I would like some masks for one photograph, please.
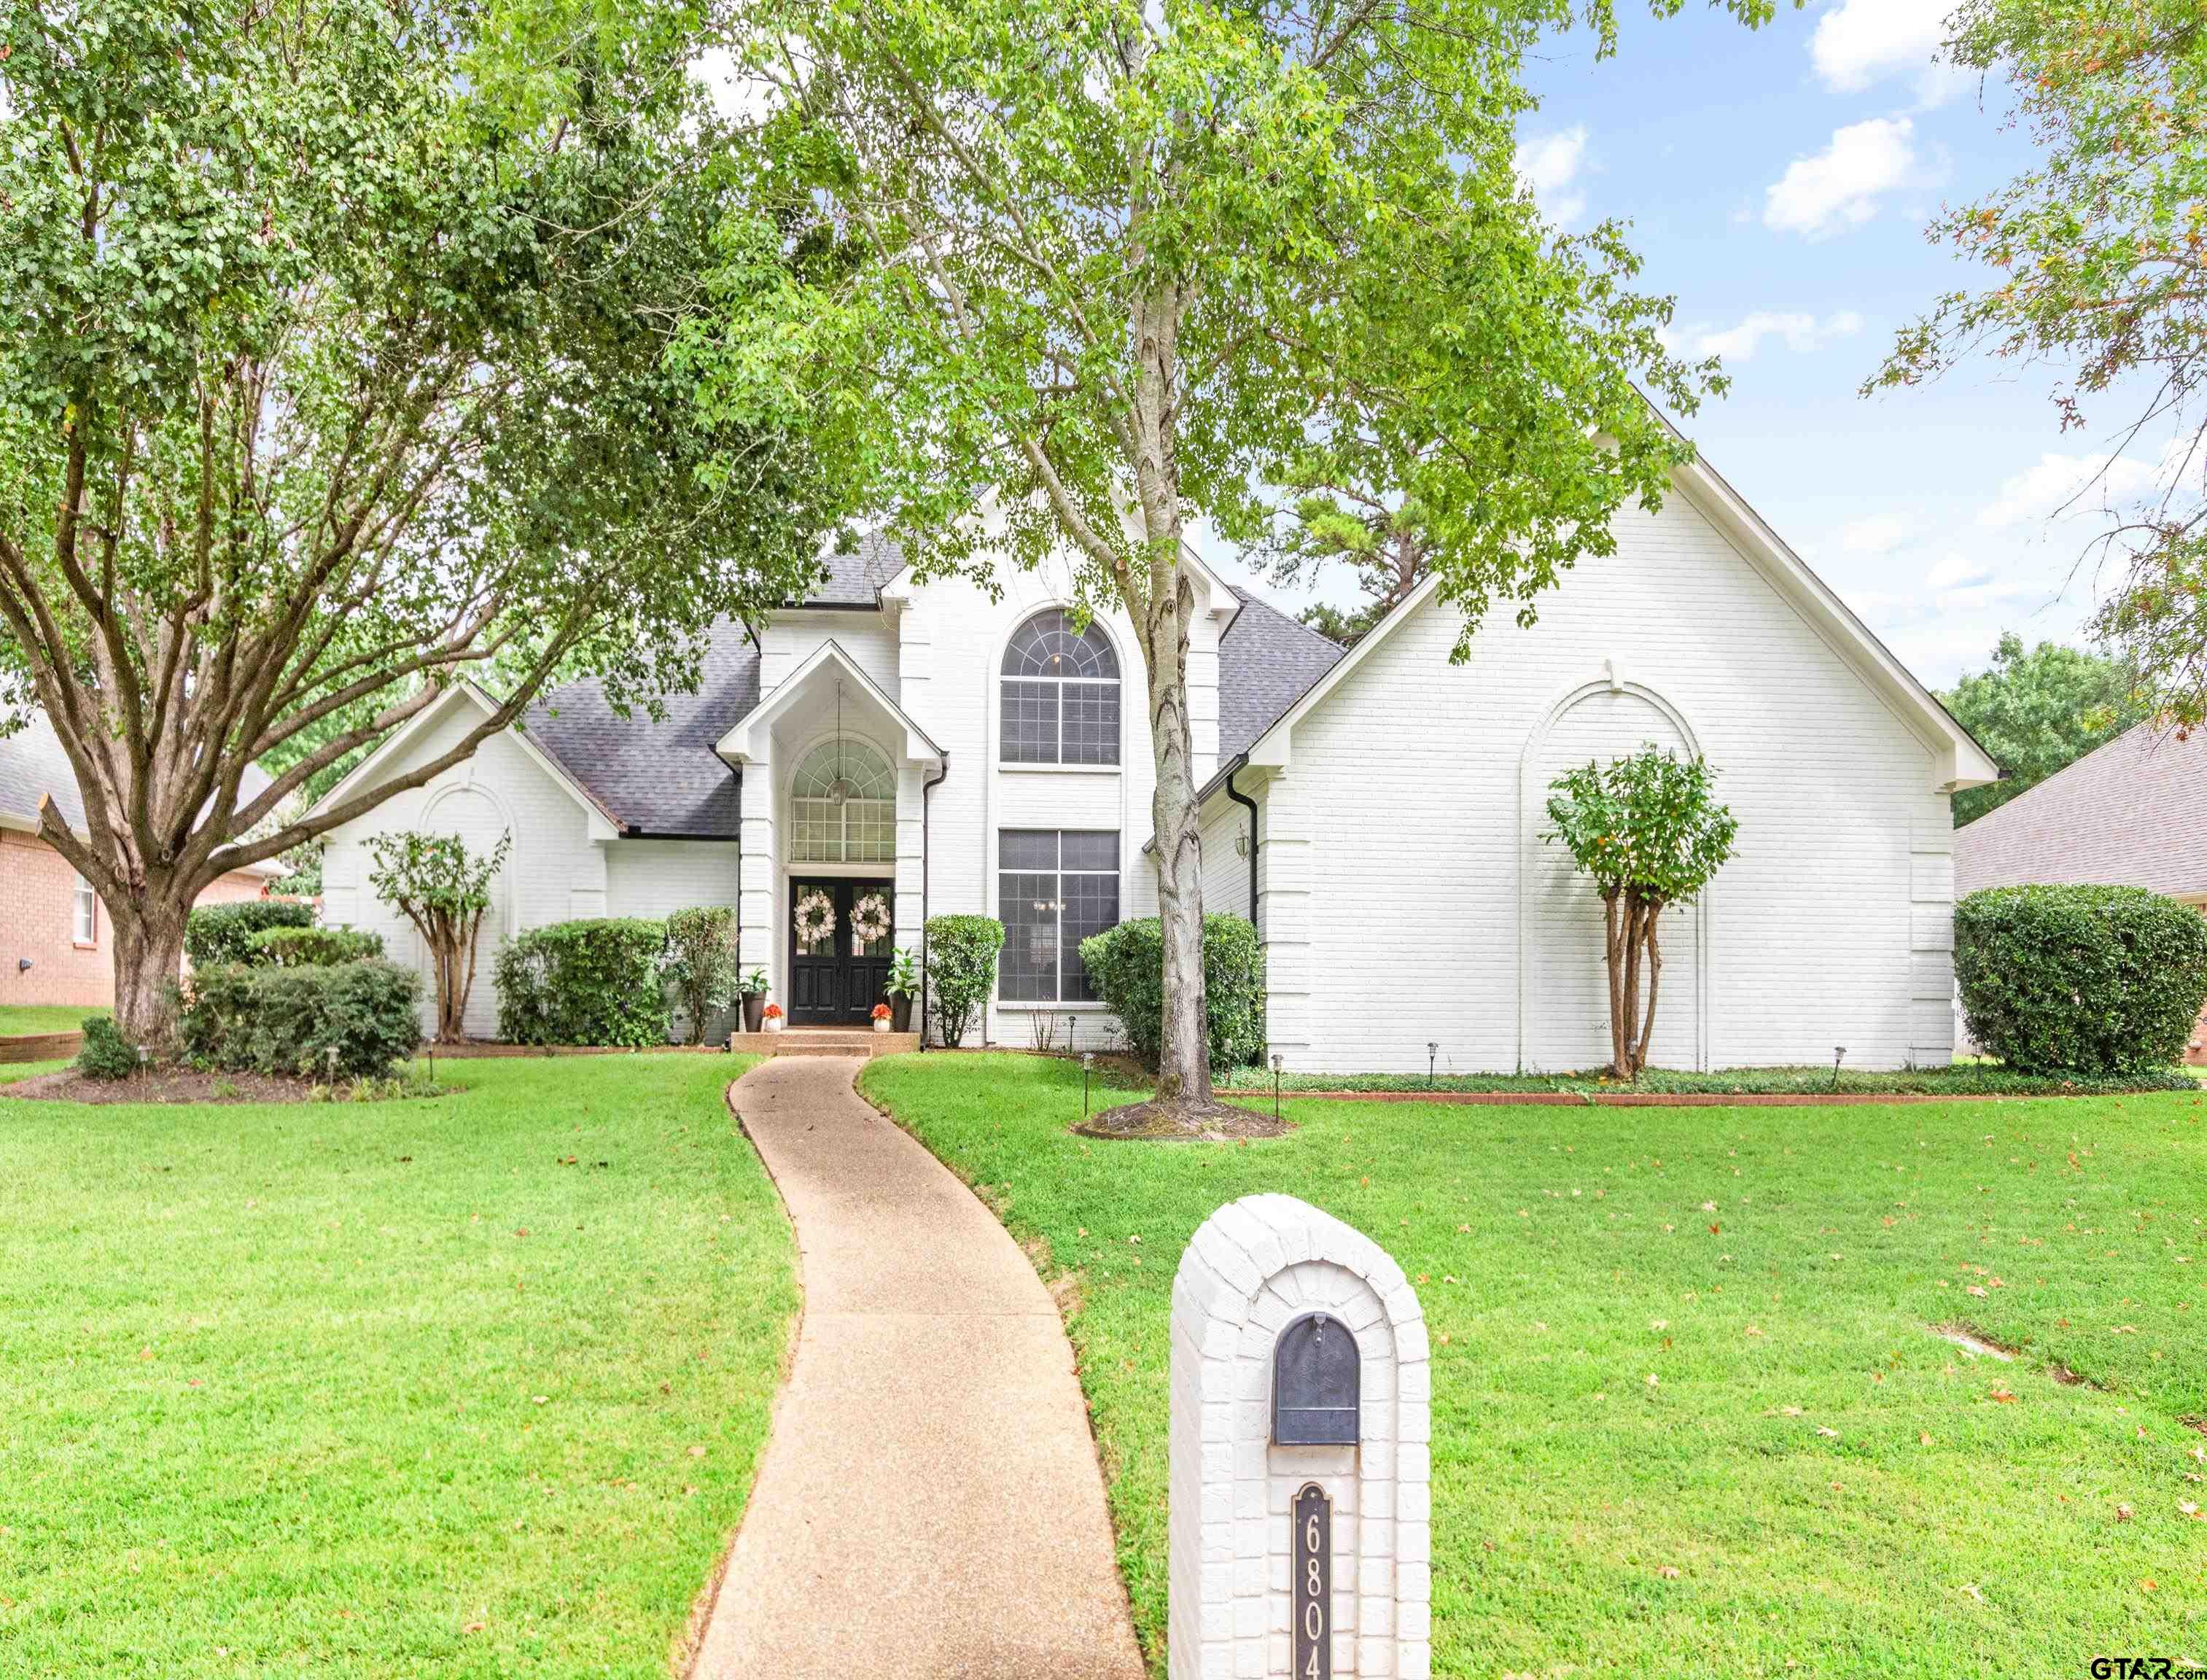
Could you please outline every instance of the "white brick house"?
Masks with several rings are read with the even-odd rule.
[[[1941,1061],[1950,1057],[1951,792],[1998,775],[1984,752],[1719,477],[1691,466],[1660,512],[1620,515],[1617,553],[1568,573],[1528,631],[1497,614],[1452,666],[1457,619],[1428,584],[1349,653],[1229,585],[1192,556],[1191,700],[1208,908],[1253,915],[1266,951],[1271,1045],[1302,1070],[1423,1071],[1432,1043],[1444,1070],[1571,1069],[1600,1063],[1608,1046],[1596,900],[1539,834],[1547,781],[1564,767],[1655,742],[1705,752],[1740,823],[1737,853],[1700,906],[1673,913],[1654,1055],[1685,1067],[1827,1061],[1844,1043],[1851,1066]],[[894,946],[918,946],[926,914],[997,915],[1008,930],[997,994],[977,1033],[990,1043],[1100,1042],[1112,1025],[1088,994],[1074,949],[1082,933],[1156,908],[1149,816],[1152,775],[1137,643],[1122,613],[1100,614],[1081,639],[1058,616],[1072,599],[1069,577],[1009,572],[998,599],[963,581],[914,583],[888,545],[831,558],[826,584],[747,637],[723,625],[698,693],[673,698],[665,721],[617,718],[588,684],[561,691],[470,762],[332,834],[325,875],[329,918],[381,929],[394,954],[414,939],[367,887],[366,834],[408,826],[514,840],[492,923],[494,938],[567,917],[661,914],[688,903],[736,906],[745,965],[765,968],[794,1023],[864,1019]],[[351,788],[437,749],[481,698],[457,690],[353,773]],[[817,890],[837,912],[836,936],[799,948],[794,905]],[[876,894],[894,915],[890,937],[853,949],[852,907]],[[470,1030],[493,1030],[495,998],[479,983]]]

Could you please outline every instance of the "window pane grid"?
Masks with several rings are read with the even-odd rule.
[[[1120,762],[1121,706],[1119,667],[1107,637],[1093,621],[1077,637],[1062,609],[1050,609],[1031,617],[1014,635],[1002,667],[1000,762],[1115,765]]]
[[[1093,1001],[1098,996],[1078,956],[1080,940],[1114,926],[1119,918],[1119,834],[1115,831],[999,831],[999,914],[1007,933],[999,969],[999,995],[1003,1001]]]
[[[792,798],[790,858],[801,862],[892,862],[895,855],[895,772],[884,755],[864,741],[844,738],[822,743],[808,755],[797,773]]]

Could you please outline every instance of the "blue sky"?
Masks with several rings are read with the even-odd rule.
[[[1924,241],[1923,226],[1942,203],[1968,200],[2013,176],[2031,157],[2026,138],[2005,125],[2005,85],[1980,86],[1932,63],[1941,33],[1936,0],[1820,0],[1756,33],[1699,8],[1659,23],[1624,0],[1622,51],[1599,63],[1585,33],[1560,36],[1544,47],[1532,80],[1544,103],[1521,127],[1520,164],[1551,216],[1570,229],[1609,216],[1629,221],[1648,290],[1675,295],[1682,345],[1722,355],[1733,391],[1684,423],[1706,456],[1928,684],[1948,686],[1963,668],[1983,668],[2001,630],[2075,642],[2091,603],[2090,579],[2070,576],[2101,500],[2096,491],[2064,523],[2049,521],[2112,439],[2113,410],[2090,432],[2061,436],[2049,396],[2056,371],[1977,362],[1929,386],[1863,399],[1856,394],[1901,325],[1976,272]],[[2125,463],[2113,481],[2134,487],[2149,469]],[[1318,593],[1348,601],[1354,587],[1337,577]]]

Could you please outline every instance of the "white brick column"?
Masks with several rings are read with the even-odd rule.
[[[782,972],[782,924],[780,907],[778,834],[775,808],[775,771],[771,757],[745,762],[743,767],[739,817],[741,848],[739,897],[741,931],[739,961],[745,972],[756,966],[768,971],[777,1001],[787,978]]]
[[[1194,1235],[1175,1276],[1171,1321],[1169,1543],[1169,1666],[1171,1680],[1292,1680],[1291,1506],[1300,1489],[1315,1481],[1331,1498],[1331,1672],[1341,1680],[1425,1680],[1430,1671],[1430,1364],[1421,1307],[1398,1264],[1360,1232],[1292,1197],[1265,1193],[1220,1208]],[[1274,1344],[1293,1319],[1325,1312],[1353,1332],[1361,1360],[1357,1445],[1286,1446],[1271,1440]]]
[[[1285,1058],[1289,1067],[1301,1066],[1316,1037],[1312,901],[1312,777],[1274,769],[1259,800],[1263,829],[1260,847],[1260,906],[1255,918],[1265,941],[1268,1047]]]

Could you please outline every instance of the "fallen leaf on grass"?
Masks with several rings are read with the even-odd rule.
[[[1989,1398],[1996,1403],[2014,1403],[2017,1398],[2013,1393],[2001,1387],[1991,1391]]]
[[[2115,1508],[2115,1521],[2120,1523],[2128,1522],[2133,1520],[2134,1515],[2133,1508],[2127,1503],[2119,1503]]]
[[[1666,1565],[1660,1567],[1657,1573],[1662,1579],[1678,1579],[1681,1575],[1680,1569],[1674,1566]]]

